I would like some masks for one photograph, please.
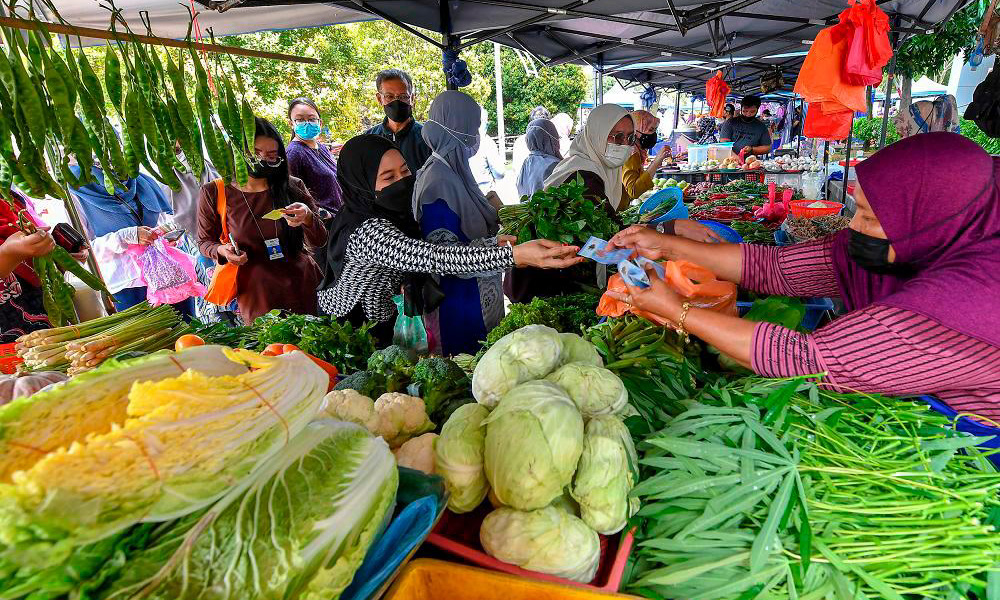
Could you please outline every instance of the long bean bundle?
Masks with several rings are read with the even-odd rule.
[[[804,598],[817,599],[862,598],[998,598],[1000,539],[994,529],[1000,522],[1000,474],[973,445],[982,440],[952,431],[948,419],[914,402],[856,394],[831,394],[802,379],[769,381],[753,378],[733,384],[707,388],[697,403],[643,443],[645,478],[633,491],[644,501],[639,519],[639,547],[628,590],[653,598]]]

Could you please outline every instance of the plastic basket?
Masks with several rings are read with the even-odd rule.
[[[744,173],[742,178],[746,181],[758,183],[763,183],[765,174],[757,172],[748,172]]]
[[[791,213],[796,217],[805,218],[813,218],[838,214],[843,210],[844,204],[837,202],[822,200],[796,200],[789,203]],[[825,205],[823,208],[812,208],[808,206],[819,201]]]
[[[824,315],[829,312],[835,309],[834,301],[830,298],[805,298],[804,300],[806,311],[801,323],[802,328],[811,331],[815,330],[819,325]],[[751,309],[753,302],[738,301],[736,306],[741,317]]]
[[[386,600],[603,600],[631,597],[521,578],[516,576],[488,571],[482,569],[431,559],[422,558],[413,561],[404,571],[385,597]]]
[[[484,501],[475,511],[459,515],[448,511],[428,537],[427,542],[474,565],[526,578],[571,586],[613,592],[620,590],[626,564],[634,542],[631,531],[611,536],[600,535],[601,553],[600,563],[594,580],[586,584],[571,581],[554,576],[523,569],[511,564],[500,561],[488,555],[482,548],[479,537],[482,521],[493,509],[488,501]]]
[[[680,188],[671,186],[663,189],[655,193],[642,203],[639,211],[640,215],[650,212],[662,205],[669,203],[673,203],[673,207],[665,214],[651,221],[652,225],[672,220],[681,219],[687,219],[690,215],[687,207],[683,201],[683,192]]]
[[[743,243],[743,238],[739,233],[733,229],[719,222],[708,220],[701,220],[698,222],[713,230],[721,236],[726,242],[733,243]]]
[[[976,421],[964,416],[957,416],[960,414],[945,403],[933,396],[927,395],[920,395],[918,399],[927,403],[930,408],[954,420],[956,430],[978,437],[990,437],[992,438],[977,445],[985,449],[995,449],[1000,448],[1000,428],[993,427]],[[1000,453],[996,453],[989,456],[990,461],[1000,469]]]
[[[16,355],[16,343],[13,343],[0,345],[0,373],[5,374],[15,374],[18,366],[23,363],[23,359]]]
[[[723,183],[726,179],[725,174],[721,173],[708,173],[706,179],[708,181],[714,183]]]

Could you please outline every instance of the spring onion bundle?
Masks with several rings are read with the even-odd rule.
[[[183,323],[176,310],[166,305],[151,307],[145,302],[124,311],[76,325],[36,331],[17,339],[17,351],[27,370],[61,370],[73,375],[92,369],[108,358],[126,352],[148,352],[171,347],[177,338],[189,331],[189,327]]]
[[[628,591],[654,598],[710,599],[715,598],[941,598],[996,598],[1000,582],[1000,538],[994,530],[1000,523],[1000,474],[974,444],[983,440],[953,431],[947,418],[912,402],[865,395],[826,393],[807,380],[749,380],[706,389],[699,401],[642,444],[644,479],[633,491],[644,503],[639,515],[638,552]]]

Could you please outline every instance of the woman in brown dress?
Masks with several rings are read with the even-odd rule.
[[[315,211],[314,201],[301,180],[290,176],[283,141],[276,129],[266,119],[256,118],[255,161],[249,165],[250,176],[246,186],[213,182],[202,187],[198,211],[198,239],[200,252],[220,264],[231,262],[240,266],[237,281],[237,300],[242,318],[248,323],[273,309],[282,309],[301,314],[316,314],[319,271],[311,256],[311,250],[326,243],[326,231]],[[217,201],[221,189],[224,194],[227,231],[235,243],[224,241],[223,228]],[[282,215],[275,221],[264,217],[278,209]]]

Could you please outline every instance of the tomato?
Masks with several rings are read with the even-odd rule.
[[[175,351],[180,351],[192,347],[205,345],[204,340],[199,336],[192,334],[185,334],[178,338],[175,343]]]
[[[264,355],[269,356],[275,356],[279,355],[283,353],[283,344],[279,343],[274,343],[267,345],[263,353]]]
[[[282,354],[290,353],[290,352],[299,350],[299,349],[296,345],[290,344],[284,344],[282,347]]]

